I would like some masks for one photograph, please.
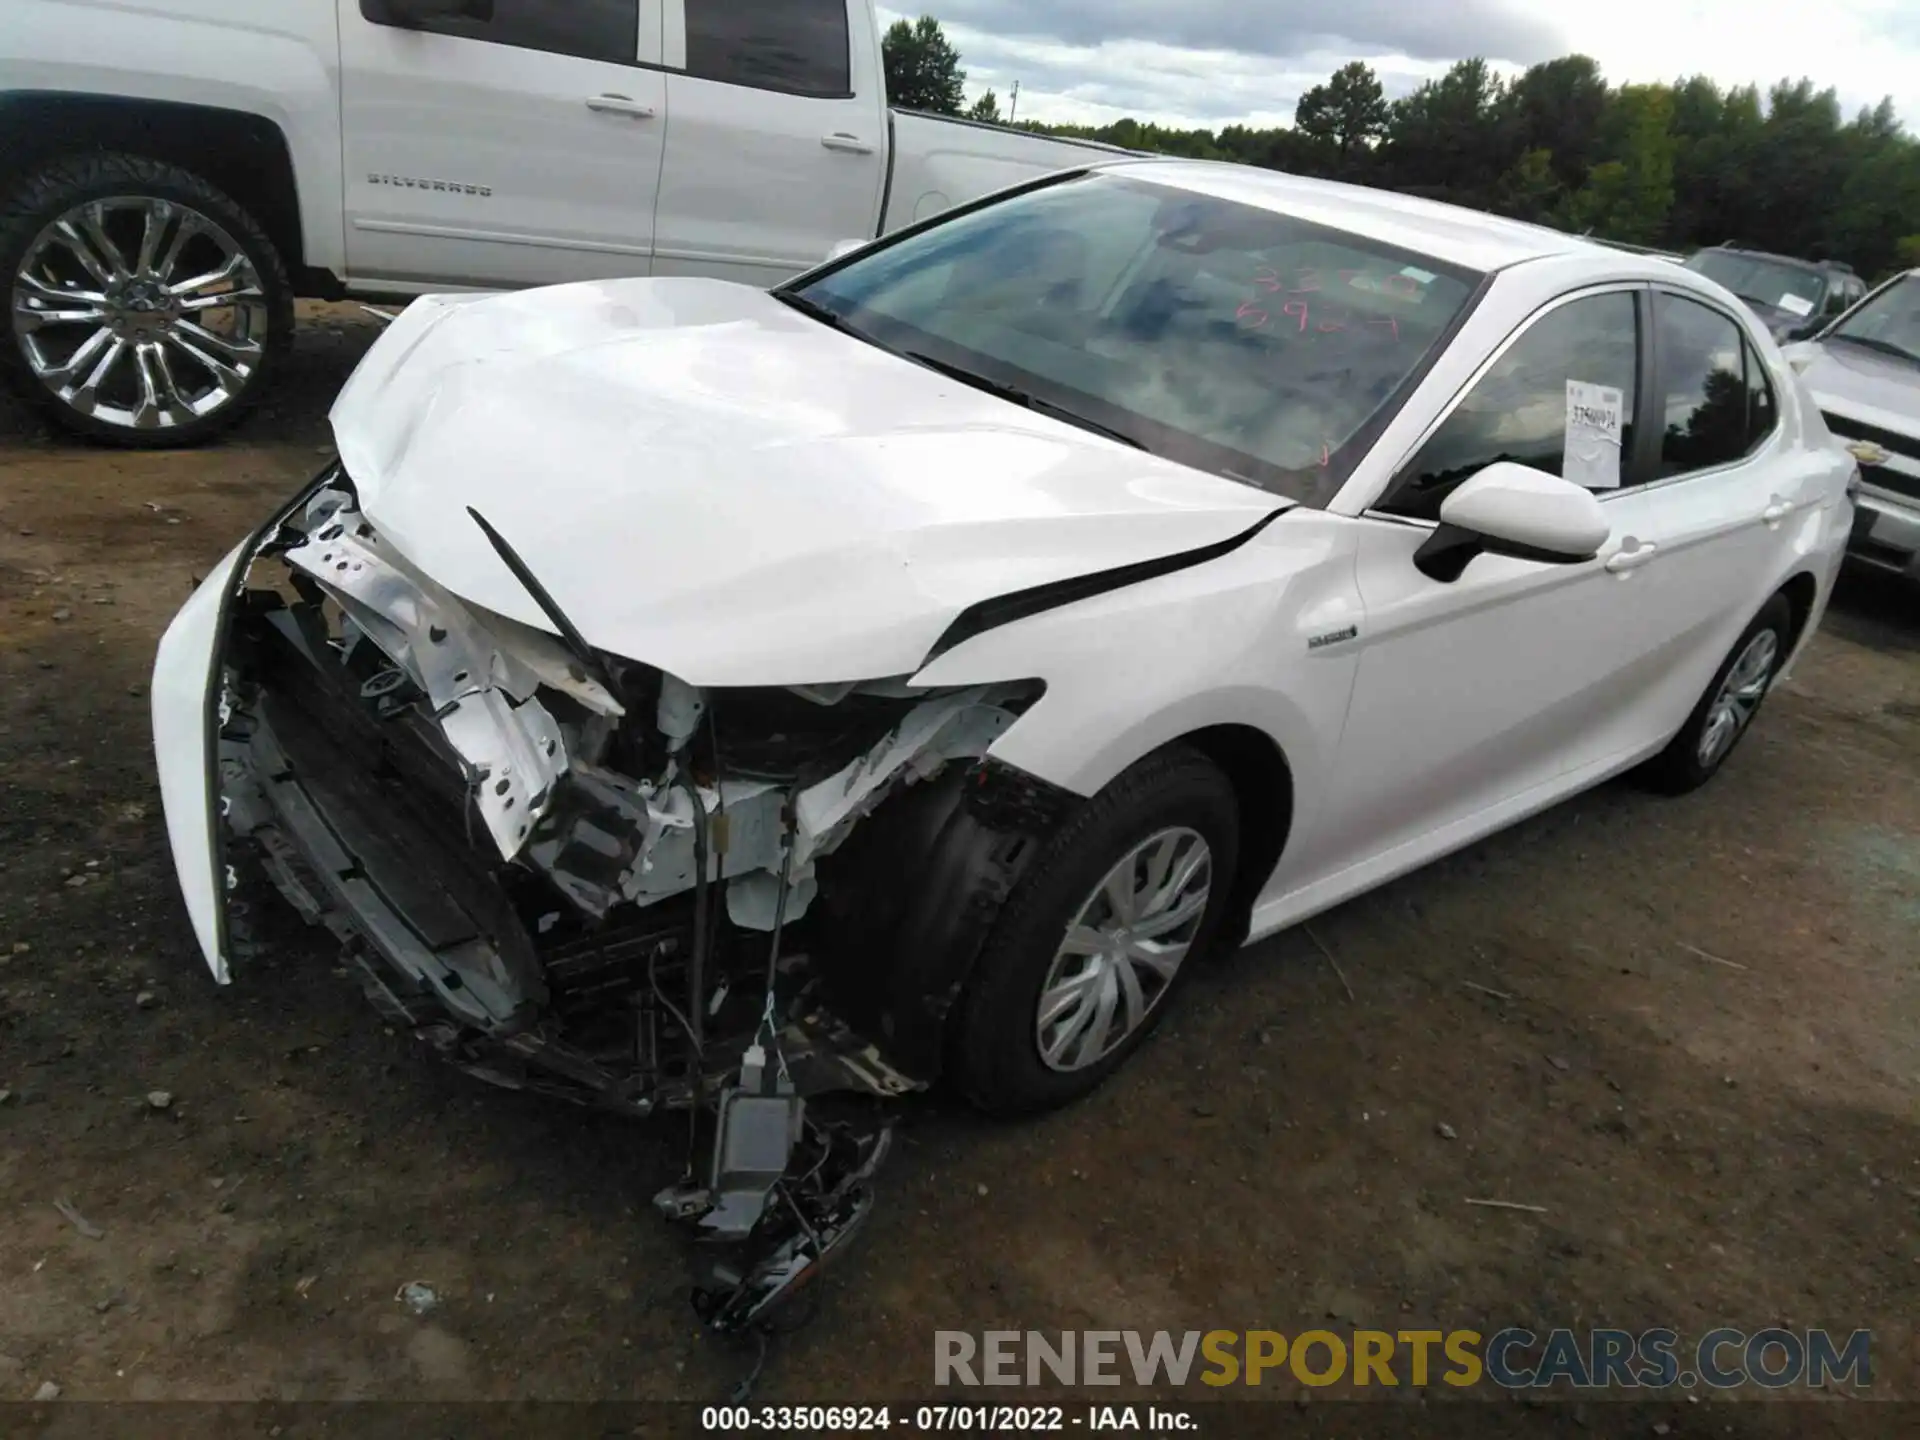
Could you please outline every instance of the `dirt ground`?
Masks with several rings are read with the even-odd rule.
[[[1920,594],[1850,575],[1818,644],[1718,782],[1679,802],[1613,784],[1314,922],[1340,973],[1298,932],[1211,965],[1133,1068],[1087,1104],[1033,1124],[992,1125],[937,1097],[909,1117],[869,1229],[822,1288],[818,1317],[772,1352],[755,1399],[850,1402],[928,1395],[935,1329],[1476,1328],[1571,1325],[1874,1328],[1877,1391],[1916,1396],[1912,1322],[1920,1278]],[[382,1028],[321,937],[300,938],[220,990],[208,980],[176,896],[149,750],[145,688],[156,637],[197,576],[330,452],[324,409],[376,327],[348,307],[312,310],[279,392],[227,443],[195,453],[98,452],[55,438],[10,402],[0,412],[0,1400],[27,1400],[49,1379],[70,1399],[723,1399],[752,1357],[701,1335],[685,1300],[685,1252],[647,1204],[681,1164],[680,1130],[633,1125],[478,1086]],[[1725,1434],[1767,1406],[1709,1403],[1671,1431]],[[425,1318],[395,1300],[417,1279],[441,1297]],[[1545,1213],[1467,1206],[1466,1197],[1510,1199]],[[59,1199],[105,1235],[87,1239],[54,1205]],[[1291,1380],[1261,1392],[1297,1412]]]

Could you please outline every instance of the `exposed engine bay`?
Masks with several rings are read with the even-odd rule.
[[[656,1197],[656,1207],[706,1243],[695,1303],[709,1325],[733,1331],[764,1322],[864,1220],[894,1120],[889,1102],[938,1077],[945,1020],[1009,890],[1075,797],[985,755],[1040,691],[1031,682],[929,691],[898,677],[814,687],[699,689],[643,663],[592,651],[483,517],[472,516],[555,624],[552,634],[464,602],[412,566],[358,510],[350,480],[336,469],[256,545],[232,602],[219,673],[218,783],[230,943],[241,959],[260,934],[243,877],[262,871],[308,922],[328,925],[377,1008],[478,1078],[637,1115],[689,1112],[691,1145],[685,1178]]]

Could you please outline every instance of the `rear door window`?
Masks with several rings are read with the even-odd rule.
[[[1660,412],[1663,427],[1657,473],[1659,479],[1736,462],[1751,452],[1772,432],[1774,403],[1771,388],[1739,326],[1731,317],[1700,302],[1659,291],[1654,298]]]

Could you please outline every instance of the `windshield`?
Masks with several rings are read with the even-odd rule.
[[[1838,324],[1826,339],[1854,340],[1886,351],[1897,351],[1920,362],[1920,276],[1909,274],[1893,282],[1866,299]]]
[[[1025,403],[1116,436],[1153,453],[1316,505],[1327,502],[1392,415],[1474,292],[1479,275],[1281,213],[1098,172],[1050,184],[934,226],[786,292],[845,330]]]
[[[1809,316],[1820,308],[1826,286],[1825,277],[1820,271],[1766,258],[1726,251],[1707,250],[1698,253],[1685,262],[1687,268],[1704,274],[1748,302],[1764,305],[1798,316]]]

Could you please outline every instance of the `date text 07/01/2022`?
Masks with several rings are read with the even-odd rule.
[[[701,1429],[721,1433],[849,1433],[892,1430],[959,1433],[1063,1433],[1070,1430],[1101,1431],[1198,1432],[1199,1425],[1192,1413],[1184,1409],[1122,1403],[1067,1407],[1058,1405],[923,1405],[911,1408],[883,1406],[709,1406],[702,1409]]]

